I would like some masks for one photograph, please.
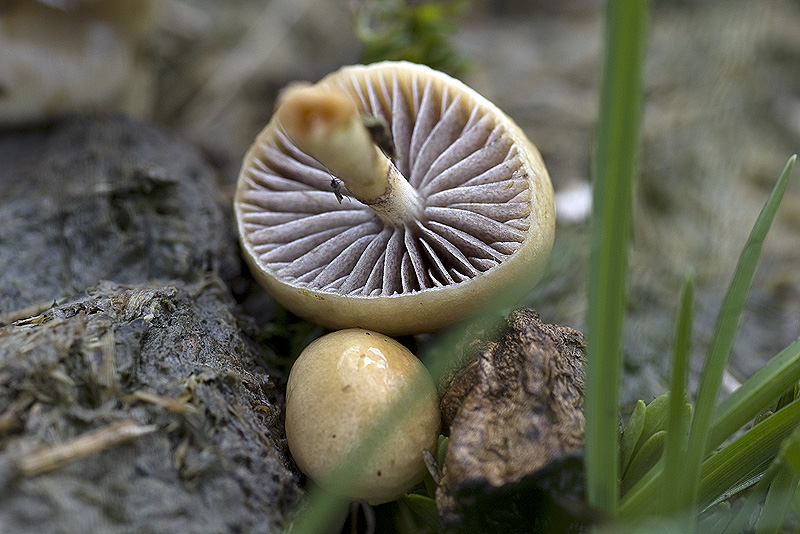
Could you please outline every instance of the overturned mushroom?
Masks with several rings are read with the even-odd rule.
[[[235,206],[239,232],[246,259],[259,282],[284,306],[301,316],[331,328],[360,326],[393,335],[434,331],[468,315],[493,296],[511,288],[526,288],[539,276],[552,246],[554,226],[553,190],[541,157],[519,127],[494,105],[458,81],[426,67],[403,62],[386,62],[372,65],[345,67],[315,84],[287,88],[274,117],[258,137],[245,158],[236,193]]]

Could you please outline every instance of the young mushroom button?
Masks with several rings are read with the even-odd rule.
[[[422,480],[426,472],[422,450],[435,451],[440,428],[440,418],[436,389],[432,379],[420,361],[401,344],[379,333],[360,329],[348,329],[328,334],[311,343],[301,354],[292,367],[287,384],[286,403],[286,431],[289,448],[299,468],[314,481],[325,486],[333,472],[347,459],[348,455],[363,439],[379,439],[358,462],[358,470],[346,496],[351,499],[376,504],[395,500]],[[391,410],[394,402],[404,402],[401,416],[393,419],[391,428],[379,428],[380,435],[369,434],[376,424],[380,424],[383,410]]]
[[[405,62],[388,62],[342,68],[314,85],[294,84],[283,92],[276,113],[246,154],[237,187],[235,209],[243,252],[257,280],[283,305],[298,315],[330,328],[364,327],[393,335],[431,332],[464,318],[500,292],[528,288],[539,277],[553,244],[554,224],[553,189],[540,155],[521,129],[492,103],[458,81],[430,68]]]

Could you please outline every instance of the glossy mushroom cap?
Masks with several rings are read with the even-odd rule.
[[[372,65],[345,67],[314,85],[288,88],[276,113],[246,155],[237,188],[235,206],[241,244],[254,276],[280,303],[298,315],[330,328],[363,327],[394,335],[436,331],[477,311],[487,300],[507,290],[527,291],[539,277],[552,247],[555,221],[552,186],[540,155],[521,129],[495,106],[462,83],[427,67],[404,62],[385,62]]]
[[[362,439],[369,438],[369,432],[381,413],[401,398],[401,394],[415,387],[413,398],[404,399],[411,404],[404,417],[384,432],[379,444],[370,448],[370,456],[359,464],[361,471],[357,473],[346,497],[375,504],[395,500],[422,480],[426,472],[421,449],[435,451],[440,425],[437,394],[433,381],[425,368],[415,356],[401,344],[379,333],[360,329],[347,329],[329,334],[314,341],[302,352],[290,371],[286,396],[286,429],[289,448],[300,470],[316,482],[325,486],[327,479]]]

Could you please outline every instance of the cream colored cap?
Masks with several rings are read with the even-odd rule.
[[[235,210],[243,253],[256,278],[286,309],[329,328],[364,327],[393,335],[434,332],[473,313],[496,295],[513,287],[524,293],[540,276],[552,246],[555,222],[552,185],[539,153],[519,127],[493,104],[457,80],[430,68],[405,62],[386,62],[371,65],[344,67],[313,86],[352,99],[358,112],[387,126],[386,136],[394,146],[397,155],[380,152],[383,160],[365,164],[387,182],[388,195],[377,199],[350,194],[346,185],[352,176],[336,176],[324,162],[346,174],[361,172],[354,155],[364,153],[362,149],[326,151],[317,147],[313,156],[303,151],[275,116],[260,134],[244,159],[235,197]],[[350,121],[343,121],[353,138],[364,138]],[[406,206],[409,212],[396,216],[392,213]]]
[[[382,434],[380,441],[360,464],[346,498],[378,504],[396,499],[422,481],[426,472],[421,449],[435,452],[440,426],[440,417],[436,389],[432,379],[423,365],[409,350],[391,338],[375,332],[359,329],[347,329],[326,335],[311,343],[301,354],[290,371],[286,396],[286,430],[289,448],[300,470],[324,487],[329,477],[361,440],[369,437],[369,432],[382,412],[398,400],[410,403],[404,415]],[[412,389],[412,398],[401,398]]]

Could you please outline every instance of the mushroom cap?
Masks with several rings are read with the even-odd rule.
[[[301,354],[292,367],[288,380],[286,399],[286,431],[289,448],[300,470],[316,482],[324,486],[326,479],[340,464],[371,428],[376,417],[415,382],[419,380],[412,410],[373,447],[369,458],[363,463],[346,498],[378,504],[396,499],[423,479],[426,471],[421,451],[425,448],[433,451],[438,439],[440,424],[437,395],[433,380],[419,360],[401,344],[383,334],[361,329],[347,329],[328,334],[312,342]]]
[[[459,81],[427,67],[406,62],[387,62],[345,67],[323,78],[317,85],[350,94],[360,112],[385,121],[396,150],[396,167],[423,199],[423,218],[400,226],[386,225],[369,207],[353,198],[339,199],[332,188],[332,175],[320,163],[300,150],[284,132],[275,116],[258,136],[244,159],[234,202],[239,234],[245,257],[256,279],[278,302],[296,314],[329,328],[363,327],[394,335],[434,332],[477,311],[490,298],[510,289],[526,292],[540,276],[552,246],[555,222],[552,185],[540,154],[518,126],[496,106]]]

